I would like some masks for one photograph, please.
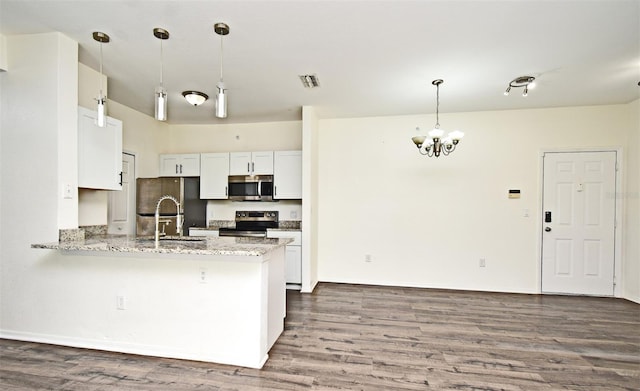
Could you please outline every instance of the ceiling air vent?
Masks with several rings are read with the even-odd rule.
[[[316,75],[314,74],[312,75],[299,75],[299,77],[302,83],[305,88],[315,88],[319,87],[319,81]]]

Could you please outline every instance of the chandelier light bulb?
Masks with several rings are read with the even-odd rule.
[[[505,90],[504,95],[507,96],[510,94],[511,86],[510,86]]]

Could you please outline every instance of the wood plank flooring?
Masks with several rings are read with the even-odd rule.
[[[10,391],[21,390],[75,390],[80,391],[179,390],[463,390],[467,391],[522,390],[640,390],[640,305],[622,299],[505,294],[321,283],[313,294],[287,293],[288,308],[285,331],[270,352],[270,358],[262,370],[258,370],[198,362],[147,357],[6,340],[0,340],[0,389]]]

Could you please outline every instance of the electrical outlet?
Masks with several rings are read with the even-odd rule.
[[[369,263],[372,262],[372,258],[371,254],[366,254],[365,257],[365,262]]]
[[[484,267],[486,266],[486,262],[485,258],[480,258],[479,261],[479,267]]]
[[[199,278],[199,282],[203,284],[206,283],[207,283],[207,269],[205,268],[200,268]]]
[[[116,308],[119,310],[125,310],[126,308],[126,297],[120,295],[116,297]]]

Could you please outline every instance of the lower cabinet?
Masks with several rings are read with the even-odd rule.
[[[301,231],[293,231],[267,230],[267,238],[294,238],[293,242],[286,246],[285,273],[285,278],[288,289],[300,289],[302,281],[302,262],[301,239]]]
[[[189,236],[209,236],[218,237],[219,235],[219,230],[215,229],[192,228],[189,228]]]

